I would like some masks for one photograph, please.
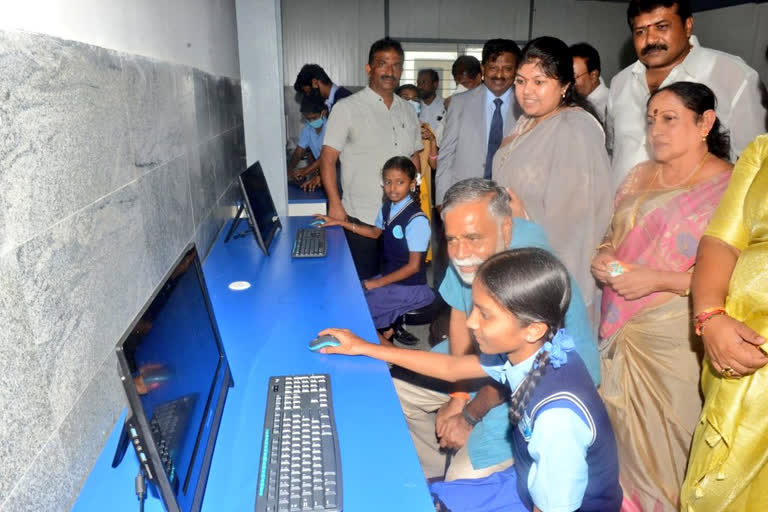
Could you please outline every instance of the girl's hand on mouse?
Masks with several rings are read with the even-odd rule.
[[[366,353],[366,347],[373,345],[359,337],[347,329],[329,328],[320,332],[319,335],[332,335],[341,343],[337,346],[327,346],[321,349],[320,352],[326,354],[362,355]]]
[[[328,216],[320,214],[314,214],[314,218],[318,220],[322,220],[325,222],[319,227],[327,227],[339,225],[342,225],[343,222]]]

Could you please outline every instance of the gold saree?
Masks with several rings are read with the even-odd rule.
[[[686,479],[681,492],[681,509],[685,512],[707,512],[734,511],[759,512],[768,510],[768,365],[751,375],[737,379],[722,378],[707,360],[702,373],[702,387],[706,401],[695,434]],[[732,180],[705,234],[719,238],[741,251],[731,277],[725,308],[730,316],[743,322],[764,337],[768,339],[768,134],[756,138],[741,155],[734,169]]]

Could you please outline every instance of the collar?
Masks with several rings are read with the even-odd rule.
[[[700,43],[695,35],[691,35],[689,38],[689,43],[692,48],[681,63],[672,70],[681,67],[690,75],[695,77],[697,69],[702,69],[703,59],[706,59],[706,56],[702,54]],[[632,66],[632,73],[636,75],[644,74],[646,70],[646,66],[638,59]]]
[[[598,98],[603,95],[608,93],[608,89],[604,82],[602,77],[599,78],[600,81],[598,85],[587,97],[587,99],[594,98]]]
[[[338,86],[334,83],[333,83],[330,91],[329,96],[325,101],[325,103],[329,108],[332,106],[335,101],[335,96],[337,89],[338,91]]]
[[[485,101],[486,107],[491,107],[495,108],[494,100],[497,98],[486,86],[485,91]],[[508,107],[512,93],[514,87],[511,87],[500,96],[498,96],[503,102],[502,107]]]
[[[382,96],[376,92],[368,85],[363,90],[371,99],[371,101],[381,102],[384,107],[387,108]],[[399,100],[406,101],[401,99],[398,95],[393,93],[393,100],[390,109],[395,107]]]
[[[550,363],[555,369],[567,363],[567,352],[574,350],[575,346],[573,339],[564,329],[560,329],[555,335],[552,340],[547,342],[535,353],[516,365],[514,365],[507,359],[499,370],[501,384],[506,383],[511,391],[515,391],[525,377],[530,371],[537,355],[543,350],[548,351],[550,355]]]

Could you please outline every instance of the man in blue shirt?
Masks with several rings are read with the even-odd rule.
[[[505,389],[489,379],[457,389],[450,395],[398,379],[394,380],[416,449],[427,479],[444,476],[446,480],[483,477],[512,465],[512,450],[508,435],[509,424]],[[455,183],[446,193],[441,214],[443,219],[451,265],[439,289],[441,296],[451,307],[449,341],[436,346],[434,350],[462,354],[474,352],[475,348],[466,322],[471,310],[471,284],[478,267],[490,256],[509,248],[536,247],[551,251],[545,232],[533,222],[513,216],[509,194],[490,180],[472,178]],[[571,279],[573,294],[564,325],[574,340],[575,348],[583,360],[595,384],[599,383],[599,357],[593,332],[588,320],[586,308],[576,283]],[[446,454],[441,449],[455,452],[446,465]],[[477,392],[469,396],[468,391]]]

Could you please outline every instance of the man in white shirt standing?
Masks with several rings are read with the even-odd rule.
[[[692,35],[693,20],[690,0],[630,0],[627,17],[632,32],[635,49],[639,60],[616,75],[611,82],[608,109],[608,145],[612,152],[612,160],[614,187],[618,188],[626,175],[636,164],[649,159],[646,143],[645,129],[646,103],[652,91],[678,81],[690,81],[705,84],[713,90],[717,99],[717,114],[721,122],[730,131],[733,160],[737,157],[754,137],[765,131],[765,111],[761,103],[759,75],[739,57],[700,46],[696,37]]]
[[[439,74],[433,69],[423,69],[418,72],[417,79],[417,87],[421,103],[419,118],[420,122],[429,124],[431,129],[435,130],[439,123],[445,115],[445,109],[443,99],[439,93]]]
[[[394,94],[403,70],[404,52],[399,42],[386,38],[372,43],[365,69],[370,81],[367,87],[336,103],[328,119],[320,159],[321,179],[328,198],[328,215],[334,219],[347,220],[355,224],[363,223],[373,225],[381,206],[382,190],[381,166],[391,157],[403,155],[411,158],[418,172],[421,168],[418,153],[422,148],[420,125],[414,109],[408,102]],[[359,278],[363,280],[373,277],[379,270],[379,256],[378,241],[344,230]],[[341,160],[341,179],[343,198],[339,195],[336,162]]]
[[[606,113],[608,104],[609,88],[605,85],[601,76],[601,67],[599,53],[595,48],[586,43],[579,43],[571,46],[570,49],[573,60],[574,74],[575,81],[574,84],[577,91],[588,100],[593,107],[601,123],[605,124]]]

